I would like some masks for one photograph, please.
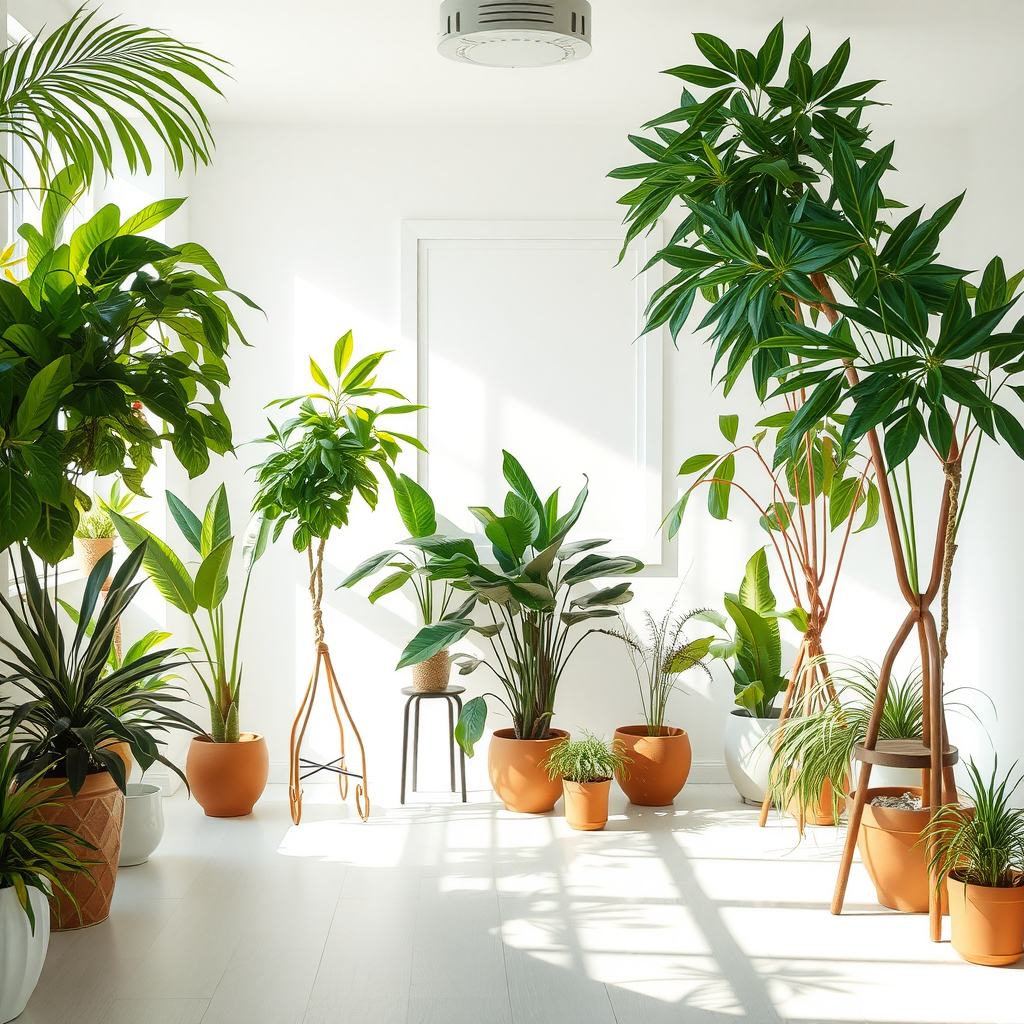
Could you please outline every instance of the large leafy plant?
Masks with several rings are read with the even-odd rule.
[[[505,696],[492,694],[510,714],[517,739],[547,739],[558,685],[569,659],[586,637],[597,631],[591,628],[571,642],[573,627],[588,620],[618,616],[618,607],[633,598],[628,581],[580,595],[576,588],[593,580],[635,573],[644,565],[631,556],[610,556],[594,552],[609,541],[596,539],[566,543],[566,537],[581,515],[589,493],[585,484],[568,511],[559,516],[558,489],[543,501],[520,463],[509,452],[503,452],[503,474],[510,487],[500,515],[485,506],[469,510],[483,525],[497,568],[484,563],[469,538],[451,538],[452,554],[436,563],[431,578],[451,580],[456,588],[469,594],[465,603],[440,622],[423,627],[403,651],[398,668],[424,661],[475,631],[490,640],[491,659],[457,655],[461,675],[486,665],[501,682]],[[455,735],[470,757],[483,734],[487,711],[485,696],[466,702]],[[469,617],[477,603],[486,608],[490,621],[479,625]]]
[[[143,772],[158,760],[184,778],[183,774],[160,751],[156,741],[171,728],[201,733],[198,726],[173,706],[183,700],[172,688],[145,689],[143,681],[174,668],[171,649],[152,650],[111,672],[107,664],[117,622],[145,581],[134,583],[147,548],[140,546],[124,560],[97,612],[101,590],[111,571],[113,556],[109,551],[96,564],[86,583],[73,636],[68,642],[59,620],[57,601],[41,583],[29,552],[22,546],[22,578],[16,606],[0,592],[0,603],[9,616],[17,638],[0,638],[8,657],[0,659],[9,671],[2,679],[22,691],[27,699],[13,710],[9,728],[18,732],[23,774],[67,778],[71,793],[77,793],[90,773],[108,771],[123,792],[126,784],[124,760],[109,747],[111,743],[126,742]],[[96,614],[91,636],[87,626]]]
[[[44,204],[42,231],[26,225],[21,229],[28,239],[27,277],[18,283],[0,282],[0,549],[24,538],[45,561],[56,562],[66,553],[79,518],[79,506],[88,507],[91,500],[76,487],[81,474],[118,475],[132,492],[143,493],[143,481],[164,439],[191,477],[206,471],[212,452],[223,453],[232,449],[230,424],[221,402],[221,388],[230,381],[225,361],[231,336],[241,338],[235,318],[223,295],[230,291],[217,264],[206,250],[192,242],[174,248],[140,234],[168,217],[183,200],[162,199],[124,221],[113,204],[102,208],[62,242],[61,227],[83,185],[83,175],[73,168],[59,174]]]
[[[142,564],[164,599],[190,617],[201,645],[203,658],[192,660],[192,665],[207,695],[211,717],[210,738],[216,742],[238,742],[240,733],[239,702],[243,667],[239,657],[242,626],[253,566],[265,550],[270,527],[262,517],[256,517],[242,542],[241,553],[245,580],[235,622],[233,640],[228,631],[225,602],[229,589],[230,563],[235,541],[232,531],[226,488],[222,483],[212,495],[201,519],[171,492],[166,493],[170,512],[185,539],[201,560],[193,577],[169,545],[137,522],[112,511],[111,517],[119,534],[131,549],[142,552]],[[206,613],[206,630],[200,623],[201,610]]]

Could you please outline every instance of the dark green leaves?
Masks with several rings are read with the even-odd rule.
[[[736,56],[732,49],[719,37],[705,33],[694,33],[694,41],[701,52],[717,69],[735,74],[737,69]]]
[[[465,637],[473,627],[471,620],[449,620],[423,627],[405,648],[395,669],[401,669],[425,661]]]
[[[0,466],[0,551],[22,539],[27,538],[39,520],[41,504],[36,492],[27,479],[9,466]]]
[[[666,71],[665,73],[702,87],[715,88],[732,83],[736,80],[733,74],[718,69],[695,65],[683,65]]]

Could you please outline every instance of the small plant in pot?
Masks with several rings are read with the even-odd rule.
[[[461,552],[475,558],[475,549],[470,539],[456,539],[438,534],[435,506],[428,492],[405,474],[396,475],[390,468],[385,467],[392,482],[397,505],[403,522],[410,535],[395,548],[376,554],[359,565],[341,582],[340,587],[348,587],[387,568],[394,570],[367,595],[371,603],[390,593],[409,586],[413,590],[419,610],[421,627],[445,620],[458,592],[447,579],[435,580],[434,575],[443,560]],[[426,691],[444,691],[448,685],[451,667],[449,652],[446,647],[424,661],[412,665],[413,684],[416,689]]]
[[[632,759],[626,754],[622,741],[614,740],[611,744],[590,733],[585,733],[583,739],[573,742],[567,735],[552,747],[545,763],[550,779],[560,781],[563,790],[565,819],[576,830],[601,830],[607,825],[609,792],[612,776],[626,776]]]
[[[478,696],[465,704],[455,735],[469,757],[484,732],[487,712],[486,696],[494,697],[509,713],[513,727],[494,731],[487,753],[491,784],[508,809],[528,813],[551,811],[562,790],[540,767],[554,744],[567,735],[551,726],[558,685],[573,654],[588,636],[601,631],[591,628],[577,635],[574,627],[594,619],[618,617],[618,607],[633,598],[628,581],[581,594],[575,588],[595,580],[635,573],[644,565],[634,557],[597,554],[595,550],[609,542],[601,538],[568,543],[566,537],[579,518],[589,494],[585,484],[569,510],[560,516],[557,490],[544,502],[516,457],[503,452],[503,474],[510,487],[500,516],[487,507],[471,508],[491,542],[497,570],[483,563],[468,540],[455,540],[466,548],[437,563],[432,574],[469,594],[465,604],[440,623],[423,627],[404,650],[398,668],[424,661],[475,631],[489,641],[492,657],[454,656],[463,676],[483,665],[497,677],[504,693]],[[480,625],[468,616],[478,604],[487,610],[490,621]]]
[[[173,706],[185,700],[172,689],[146,690],[140,684],[154,674],[174,669],[173,650],[154,650],[113,672],[105,670],[117,622],[144,582],[133,583],[147,549],[140,547],[129,555],[113,577],[107,596],[96,612],[100,594],[111,570],[112,552],[103,556],[87,579],[73,638],[65,637],[58,617],[59,603],[39,581],[29,550],[22,548],[22,581],[17,607],[0,592],[0,603],[9,615],[18,639],[0,638],[9,655],[2,661],[9,671],[0,679],[20,689],[27,699],[12,711],[9,727],[16,734],[22,784],[35,775],[43,778],[39,785],[53,786],[52,800],[38,812],[49,821],[74,827],[95,850],[86,873],[61,878],[72,898],[57,890],[51,911],[54,928],[72,928],[98,923],[109,914],[119,855],[126,783],[126,761],[114,746],[125,743],[143,771],[158,760],[181,776],[179,769],[158,750],[157,739],[173,728],[198,733],[200,728]],[[95,610],[95,627],[90,637],[88,627]]]
[[[74,534],[74,549],[82,570],[87,576],[102,555],[113,550],[114,542],[117,535],[110,513],[112,511],[123,515],[136,496],[130,492],[122,494],[119,481],[115,479],[108,497],[104,499],[94,494],[90,507],[81,512]],[[139,519],[141,515],[132,518]]]
[[[699,609],[675,616],[671,606],[659,620],[645,612],[646,636],[642,637],[630,629],[623,616],[620,630],[607,632],[622,639],[626,645],[636,674],[642,703],[644,724],[616,728],[615,739],[632,760],[630,771],[616,774],[619,784],[631,802],[643,806],[664,806],[672,803],[685,784],[691,766],[692,752],[689,737],[684,730],[664,724],[668,701],[683,673],[693,668],[701,668],[711,680],[711,673],[704,661],[714,640],[713,635],[688,641],[684,628],[704,609]]]
[[[1024,810],[1011,805],[1011,797],[1024,779],[1009,783],[1016,763],[1001,780],[997,780],[998,764],[994,765],[991,777],[986,781],[972,760],[968,764],[970,808],[946,805],[924,830],[924,842],[930,851],[930,864],[947,883],[952,946],[964,960],[981,965],[1002,966],[1018,962],[1024,955]]]
[[[56,784],[43,785],[41,775],[31,776],[18,785],[18,763],[12,752],[13,733],[8,731],[0,751],[0,1022],[12,1021],[24,1010],[37,984],[47,952],[50,931],[49,892],[61,891],[73,905],[73,900],[62,879],[86,869],[79,854],[91,847],[68,826],[44,820],[41,813],[54,809],[53,792]]]
[[[186,773],[193,794],[208,816],[233,817],[249,814],[265,788],[269,772],[269,756],[263,735],[240,732],[238,711],[242,674],[240,651],[241,630],[252,569],[267,547],[268,524],[261,516],[254,519],[243,541],[241,554],[245,579],[232,638],[228,634],[225,603],[229,588],[229,566],[234,544],[226,489],[223,484],[212,495],[201,519],[169,491],[166,497],[173,519],[201,560],[194,578],[167,544],[138,523],[113,513],[114,525],[129,548],[144,552],[141,563],[163,597],[173,606],[188,615],[199,639],[202,657],[190,660],[207,696],[211,717],[211,732],[193,737],[186,763]],[[205,612],[206,628],[200,623],[200,609]]]

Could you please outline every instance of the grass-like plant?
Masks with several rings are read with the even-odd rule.
[[[12,888],[29,921],[34,935],[36,920],[30,897],[30,889],[47,893],[47,889],[60,891],[74,903],[74,899],[57,873],[82,871],[86,866],[72,848],[94,849],[91,845],[69,827],[46,821],[40,815],[40,811],[55,804],[53,793],[62,783],[46,785],[40,772],[19,784],[19,761],[12,753],[13,731],[8,731],[0,750],[0,890]]]
[[[935,871],[940,882],[949,873],[966,884],[997,888],[1019,887],[1024,885],[1024,809],[1012,806],[1011,798],[1024,779],[1020,776],[1011,786],[1010,779],[1017,763],[997,782],[998,760],[995,764],[987,782],[971,759],[966,766],[970,780],[969,793],[974,807],[946,805],[925,830],[923,838],[930,850],[930,870]]]
[[[603,782],[613,777],[617,771],[626,772],[632,759],[623,753],[624,746],[619,739],[610,743],[586,731],[583,739],[574,741],[566,737],[553,746],[544,765],[547,769],[551,780],[560,779],[577,783]]]

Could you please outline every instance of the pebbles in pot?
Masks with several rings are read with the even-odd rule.
[[[912,811],[921,810],[923,805],[921,797],[908,791],[901,796],[892,796],[884,795],[873,798],[870,802],[872,806],[893,809],[899,809]]]

